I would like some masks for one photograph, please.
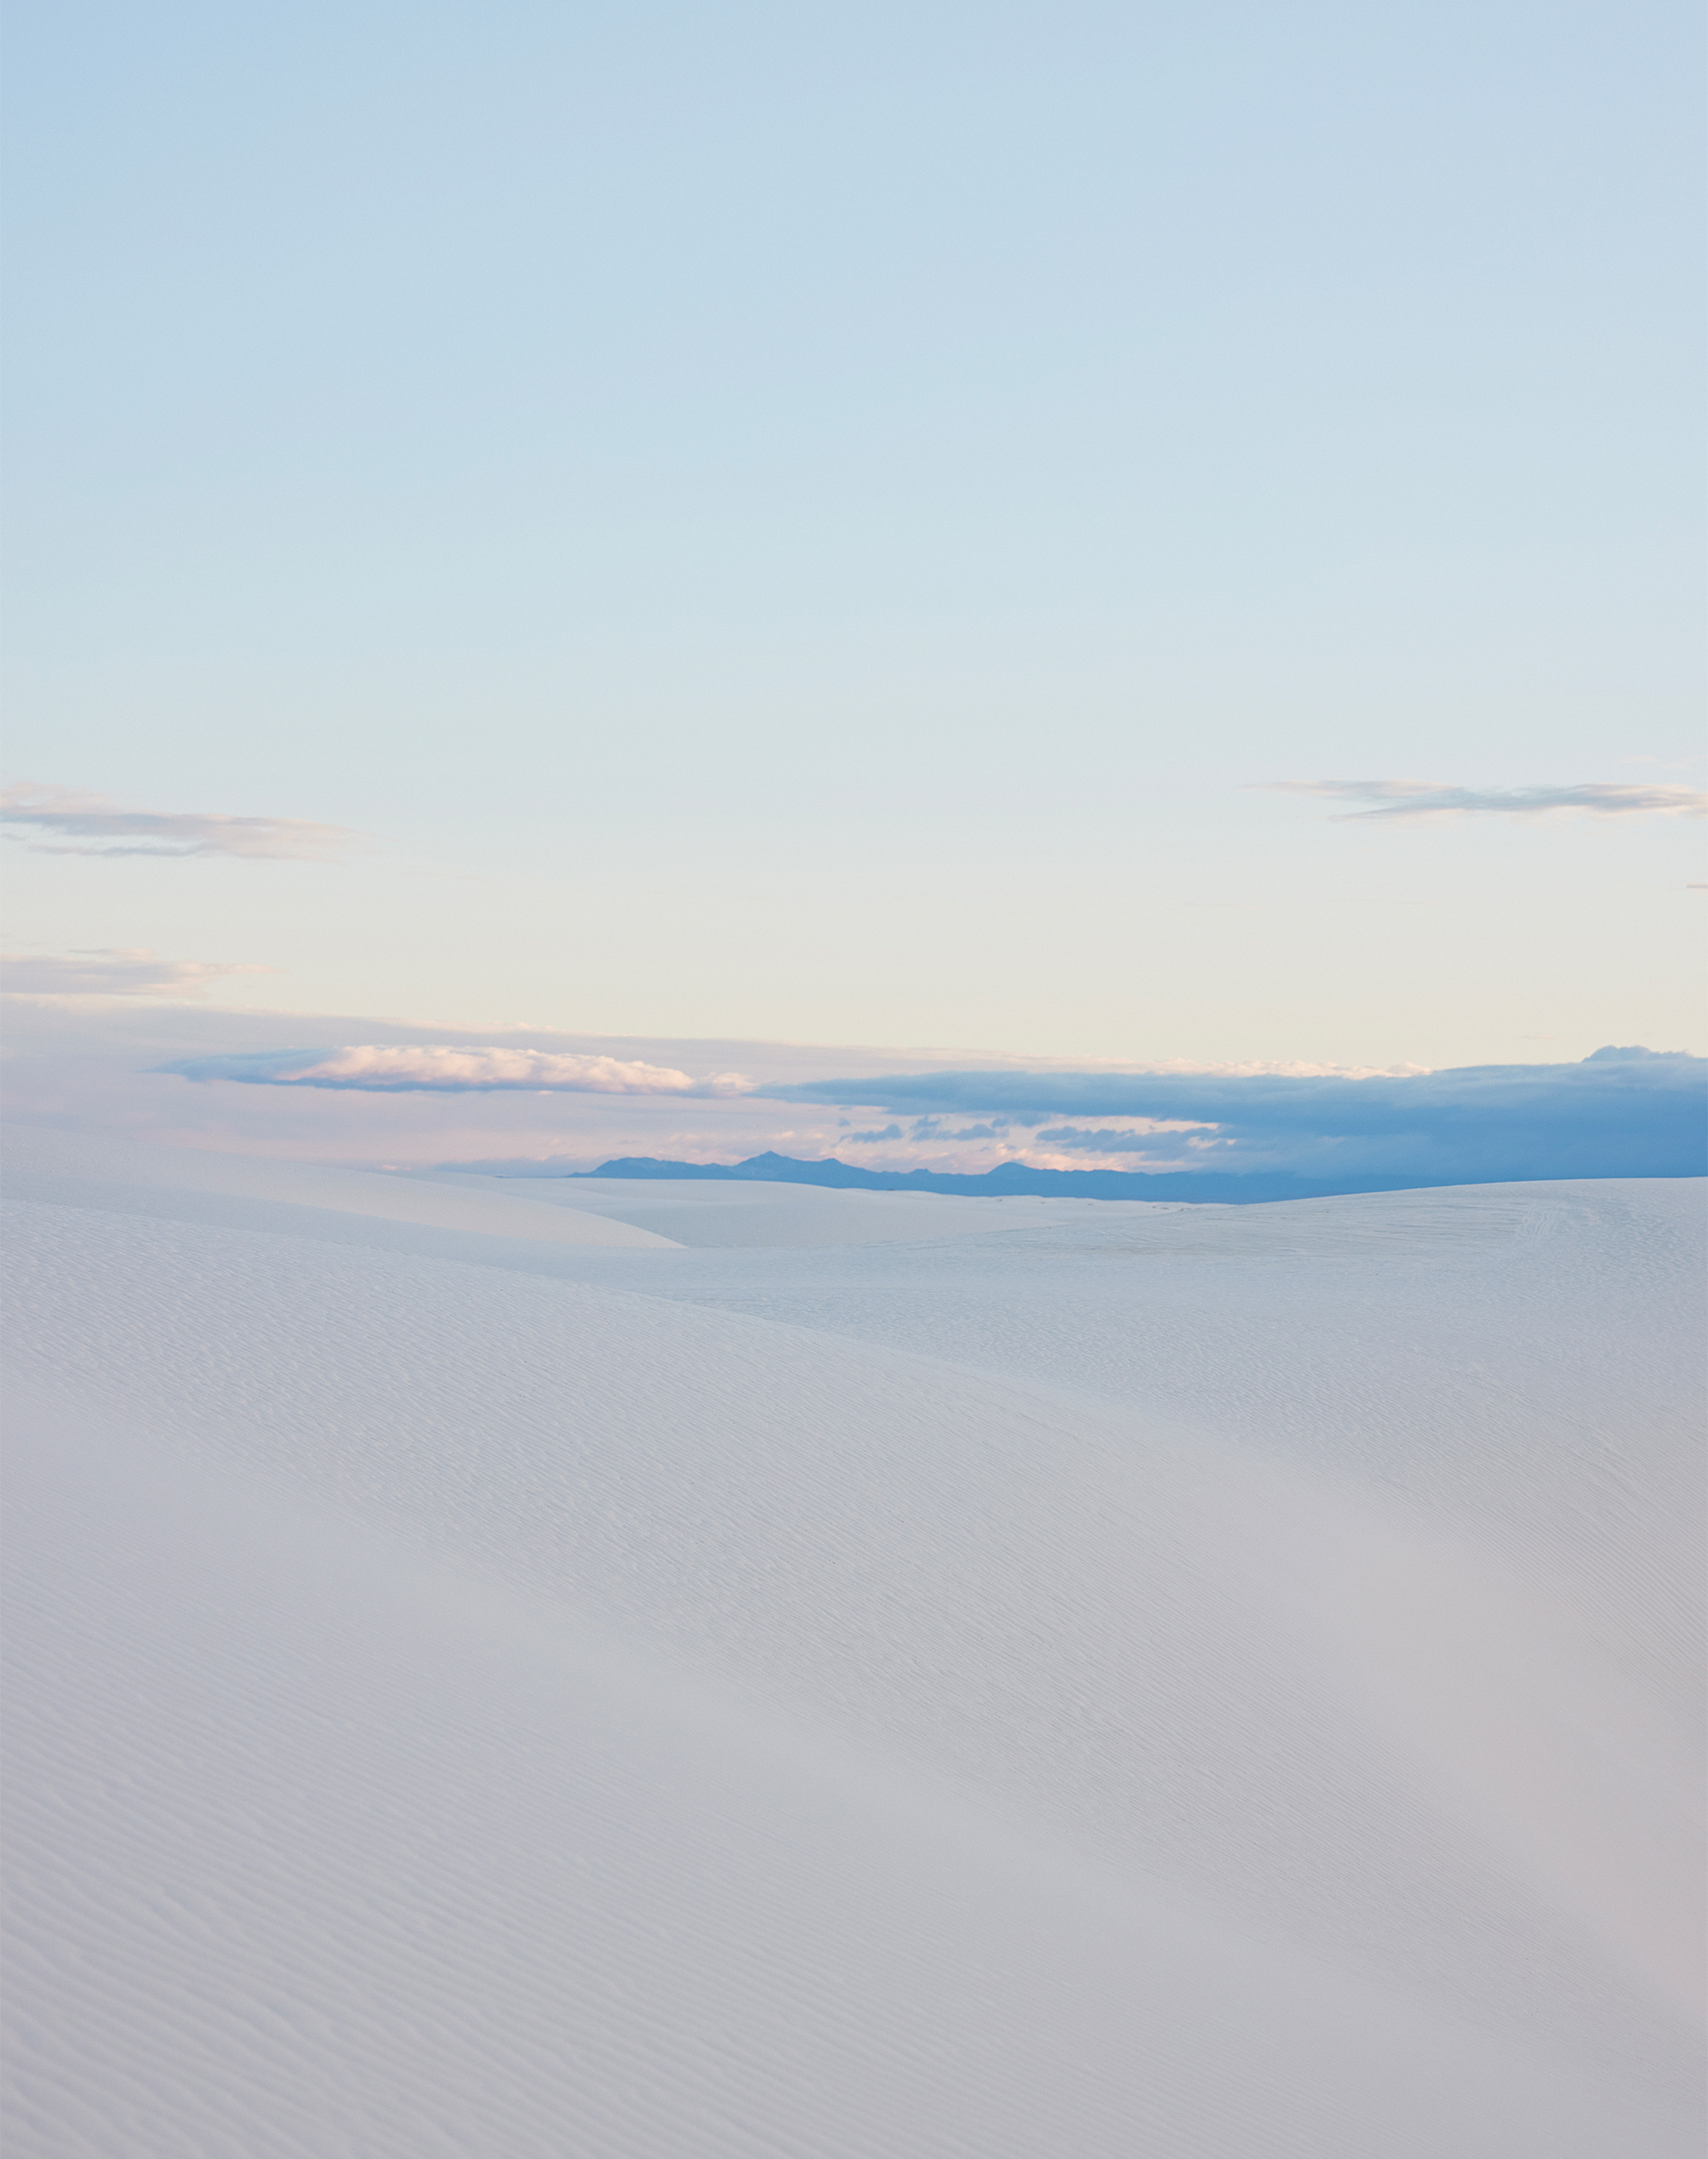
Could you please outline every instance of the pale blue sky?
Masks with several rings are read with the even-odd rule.
[[[1577,1057],[1608,1040],[1700,1049],[1701,824],[1573,812],[1335,823],[1333,800],[1247,790],[1266,781],[1413,778],[1468,786],[1702,785],[1701,41],[1694,6],[763,7],[306,5],[273,13],[164,3],[27,10],[11,26],[10,773],[161,810],[309,819],[381,837],[347,864],[9,854],[13,943],[32,952],[121,947],[282,971],[223,979],[230,1001],[478,1026],[968,1046],[1030,1056],[1456,1063]]]

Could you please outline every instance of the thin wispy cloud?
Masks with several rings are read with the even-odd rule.
[[[1048,1127],[1037,1130],[1033,1138],[1038,1148],[1117,1158],[1136,1157],[1152,1160],[1174,1159],[1186,1150],[1230,1146],[1233,1142],[1220,1136],[1214,1126],[1190,1125],[1179,1121],[1144,1127]]]
[[[1478,814],[1534,816],[1560,811],[1585,811],[1603,816],[1663,815],[1698,817],[1708,813],[1708,792],[1676,785],[1636,785],[1608,783],[1477,789],[1406,780],[1323,781],[1261,782],[1264,789],[1358,803],[1365,806],[1340,813],[1345,818],[1393,819]]]
[[[179,999],[204,995],[215,983],[237,974],[270,974],[278,970],[256,965],[165,960],[148,948],[95,948],[58,955],[0,955],[0,991],[15,995],[62,997],[158,997]]]
[[[7,828],[6,836],[39,853],[118,857],[180,858],[211,856],[324,862],[338,859],[370,837],[348,828],[297,819],[130,810],[108,797],[39,783],[23,782],[0,791],[0,825]]]
[[[380,1093],[560,1093],[614,1095],[726,1097],[749,1093],[753,1083],[741,1074],[722,1073],[697,1078],[683,1071],[642,1061],[496,1046],[470,1047],[357,1045],[340,1048],[197,1058],[164,1067],[188,1079]]]

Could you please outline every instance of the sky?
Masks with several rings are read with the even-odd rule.
[[[1605,1045],[1708,1051],[1703,998],[1702,19],[1685,5],[865,6],[302,5],[289,11],[93,4],[14,14],[7,74],[6,917],[16,1025],[123,1060],[140,1001],[169,1055],[502,1043],[713,1074],[720,1043],[784,1079],[1027,1064],[1384,1072],[1576,1063]],[[663,1137],[714,1151],[726,1107],[690,1095]]]

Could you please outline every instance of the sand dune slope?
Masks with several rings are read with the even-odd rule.
[[[1684,2154],[1699,2144],[1697,1532],[1672,1502],[1696,1444],[1675,1294],[1690,1294],[1693,1193],[1551,1186],[1529,1199],[1420,1195],[1259,1212],[1230,1256],[1225,1214],[1043,1219],[1014,1232],[797,1250],[574,1247],[414,1217],[408,1249],[338,1241],[270,1186],[251,1224],[206,1217],[119,1163],[109,1185],[12,1206],[9,2149],[32,2154]],[[1553,1278],[1649,1282],[1578,1355],[1575,1424],[1539,1379],[1530,1212],[1576,1208]]]
[[[482,1188],[448,1191],[436,1183],[376,1173],[50,1131],[22,1130],[5,1136],[5,1183],[10,1196],[260,1226],[266,1209],[288,1208],[428,1230],[560,1245],[588,1244],[616,1249],[670,1248],[673,1240],[602,1213],[538,1203],[524,1181],[481,1180]],[[311,1235],[315,1226],[286,1219],[274,1226]]]

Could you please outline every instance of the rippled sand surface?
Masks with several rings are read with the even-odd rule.
[[[16,2159],[502,2155],[502,2159],[1684,2159],[1701,2149],[1702,1185],[1693,1182],[1544,1184],[1216,1208],[362,1174],[20,1132],[8,1164],[7,2150]]]

